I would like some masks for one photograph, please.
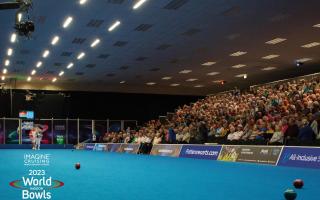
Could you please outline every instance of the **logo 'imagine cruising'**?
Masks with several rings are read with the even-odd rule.
[[[51,176],[47,176],[46,170],[42,169],[28,169],[28,176],[22,176],[21,179],[10,182],[9,185],[22,191],[21,195],[21,199],[52,199],[52,189],[61,187],[65,184],[58,180],[53,180]],[[49,166],[50,162],[50,154],[24,154],[24,166],[31,166],[42,167]]]

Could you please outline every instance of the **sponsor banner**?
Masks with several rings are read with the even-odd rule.
[[[218,159],[223,161],[242,162],[257,163],[275,165],[277,162],[278,158],[279,158],[282,147],[270,146],[231,146],[225,145],[227,146],[223,146],[221,153]]]
[[[91,143],[87,143],[85,144],[84,145],[84,149],[87,150],[92,150],[92,152],[95,148],[95,144]]]
[[[181,149],[181,151],[179,157],[191,158],[204,159],[213,160],[217,160],[219,154],[222,147],[223,146],[217,145],[218,146],[206,145],[183,145]]]
[[[224,145],[221,150],[221,152],[218,158],[218,160],[225,161],[236,162],[237,159],[239,155],[240,150],[240,146],[234,146]]]
[[[98,151],[107,151],[107,144],[101,143],[96,143],[95,145],[95,149],[93,150]]]
[[[21,128],[23,130],[30,130],[34,127],[34,123],[33,122],[29,122],[25,121],[23,123],[22,121]]]
[[[118,152],[127,153],[137,154],[139,150],[140,146],[139,144],[121,144],[121,146],[119,148]]]
[[[157,145],[153,145],[152,149],[150,154],[152,155],[169,156],[174,157],[178,157],[180,153],[182,145],[177,145],[163,144],[159,144]]]
[[[63,182],[54,178],[50,173],[47,167],[50,166],[52,154],[31,153],[32,152],[24,154],[23,159],[23,165],[26,166],[26,170],[23,174],[21,170],[17,173],[21,173],[13,180],[8,184],[17,191],[17,196],[13,199],[54,199],[54,192],[56,189],[64,186]]]
[[[83,150],[85,148],[85,144],[83,143],[81,143],[75,146],[77,150],[78,149]]]
[[[111,143],[107,144],[107,151],[110,152],[119,152],[119,151],[121,144],[119,143]]]
[[[304,147],[284,147],[282,153],[278,162],[278,166],[298,167],[309,168],[313,168],[320,169],[320,148]]]
[[[275,165],[277,162],[281,152],[282,147],[268,146],[242,146],[240,149],[239,155],[237,159],[237,162],[248,162],[266,164]]]

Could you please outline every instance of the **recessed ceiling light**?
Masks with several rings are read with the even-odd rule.
[[[320,43],[316,42],[311,42],[313,43],[306,44],[300,47],[305,48],[310,48],[320,45]]]
[[[317,24],[312,27],[319,28],[320,28],[320,24]]]
[[[54,77],[52,80],[52,82],[56,82],[57,80],[58,79]]]
[[[10,38],[11,43],[14,43],[15,42],[17,37],[16,33],[13,33]]]
[[[38,68],[42,66],[42,62],[40,60],[38,63],[37,61],[36,67]]]
[[[197,80],[199,80],[195,78],[191,78],[186,80],[188,82],[192,82]]]
[[[70,17],[67,17],[63,24],[63,28],[67,28],[73,20],[73,18],[69,16]]]
[[[31,75],[35,75],[36,74],[36,70],[32,70],[31,73]]]
[[[64,71],[60,71],[59,76],[62,76],[64,73]]]
[[[2,76],[1,79],[3,82],[5,80],[5,76]]]
[[[238,64],[231,67],[236,69],[240,68],[245,67],[247,65],[243,64]]]
[[[299,58],[301,59],[297,59],[296,62],[303,62],[301,63],[307,62],[312,60],[312,58]]]
[[[147,1],[148,0],[140,0],[138,1],[134,4],[133,9],[138,9],[141,5]]]
[[[21,22],[22,17],[22,13],[18,13],[17,18],[18,16],[18,22]]]
[[[204,85],[196,85],[193,87],[198,88],[204,87]]]
[[[262,57],[262,59],[266,59],[267,60],[279,57],[279,55],[273,54],[270,55]]]
[[[213,76],[219,74],[219,72],[211,72],[206,74],[209,76]]]
[[[50,51],[49,50],[45,50],[42,56],[44,58],[46,58],[50,53]]]
[[[186,74],[192,72],[192,70],[183,70],[178,73],[182,74]]]
[[[10,56],[13,54],[13,50],[14,49],[10,48],[7,50],[7,55]]]
[[[29,83],[32,79],[32,77],[30,75],[28,78],[27,76],[27,80]]]
[[[216,62],[210,61],[211,62],[206,62],[201,65],[203,66],[210,66],[216,64]]]
[[[268,71],[276,69],[276,67],[264,67],[266,68],[262,68],[261,70],[266,71]]]
[[[235,57],[240,56],[248,53],[243,51],[239,51],[231,54],[229,55]]]
[[[100,43],[100,39],[95,39],[91,45],[89,46],[93,47],[97,46],[96,45]]]
[[[59,41],[59,36],[54,36],[52,40],[51,44],[54,45]]]
[[[222,80],[215,80],[211,82],[214,82],[212,83],[220,84],[226,81]]]
[[[126,81],[121,81],[120,84],[122,84],[126,83]]]
[[[168,80],[172,79],[172,77],[162,77],[163,80]]]
[[[247,79],[247,74],[244,74],[243,78],[246,79]]]
[[[84,51],[83,53],[82,51],[77,57],[78,60],[82,59],[85,55]]]
[[[111,32],[112,31],[122,23],[119,21],[117,21],[115,22],[109,27],[108,31]]]
[[[175,87],[181,85],[177,83],[172,83],[174,84],[170,84],[170,86]]]
[[[69,69],[73,67],[75,65],[73,63],[69,63],[67,67],[67,69]]]
[[[5,66],[9,66],[10,64],[10,60],[6,59],[8,60],[5,60]]]
[[[247,77],[247,74],[239,74],[234,77],[241,78]]]
[[[276,38],[274,39],[273,39],[269,41],[266,42],[266,44],[274,45],[282,42],[288,39],[282,38]]]
[[[7,74],[7,70],[8,69],[4,68],[2,73],[5,74]]]
[[[145,83],[150,86],[152,85],[155,85],[157,83],[153,82],[147,82],[149,83]]]
[[[83,5],[84,4],[88,1],[86,0],[79,0],[79,4]]]

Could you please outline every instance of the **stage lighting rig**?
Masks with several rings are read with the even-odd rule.
[[[25,36],[29,38],[30,38],[32,32],[34,32],[35,28],[35,27],[34,23],[30,20],[29,13],[29,11],[32,7],[32,0],[16,0],[12,2],[8,2],[0,3],[0,10],[14,9],[18,9],[16,13],[15,19],[15,23],[14,27],[17,33],[21,36]]]

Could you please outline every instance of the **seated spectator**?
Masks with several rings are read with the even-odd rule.
[[[124,141],[124,143],[130,143],[131,139],[130,135],[130,131],[129,133],[125,134]]]
[[[140,133],[136,132],[132,139],[132,143],[139,143],[138,138],[139,138],[139,134]]]
[[[269,142],[270,143],[282,143],[283,141],[283,132],[282,134],[280,125],[276,125],[275,127],[275,131],[272,136],[272,137]]]
[[[177,132],[176,137],[177,144],[178,142],[179,144],[182,143],[183,136],[182,129],[183,128],[178,128],[180,129],[175,132]]]
[[[220,138],[218,137],[223,137],[224,127],[220,125],[215,129],[215,127],[212,127],[213,130],[209,132],[212,132],[213,133],[215,137]]]
[[[204,143],[209,139],[213,141],[224,141],[224,136],[230,140],[255,140],[270,140],[269,143],[275,143],[280,142],[282,138],[286,140],[306,139],[306,134],[302,134],[307,128],[304,123],[303,118],[308,117],[310,123],[309,125],[319,140],[320,138],[320,77],[316,77],[309,80],[296,80],[261,86],[253,88],[251,91],[241,93],[240,91],[209,96],[189,105],[184,105],[178,108],[174,116],[170,119],[168,119],[169,125],[162,125],[159,120],[150,120],[146,125],[140,129],[143,135],[152,133],[152,138],[154,133],[160,132],[165,143],[175,143],[176,138],[179,143]],[[139,137],[136,135],[132,141],[139,143]],[[113,133],[107,138],[114,139]],[[125,140],[124,135],[117,140]],[[239,125],[243,125],[245,127],[240,129]]]
[[[240,124],[238,124],[237,129],[237,131],[233,134],[234,136],[233,135],[233,140],[240,140],[244,134],[243,130],[243,126]]]
[[[111,141],[111,143],[118,143],[119,141],[117,136],[115,135],[114,135]]]
[[[196,139],[197,143],[198,143],[202,144],[206,142],[208,137],[208,130],[204,121],[200,121],[198,127],[199,127],[197,133],[198,133]]]
[[[188,127],[185,127],[183,130],[183,134],[182,143],[187,144],[191,143],[190,142],[191,137],[190,132]]]
[[[154,138],[152,143],[153,145],[157,144],[161,144],[162,142],[162,136],[160,132],[157,132],[155,137]]]
[[[256,140],[259,135],[260,132],[257,125],[254,125],[253,128],[251,135],[249,136],[249,140]]]
[[[208,134],[208,138],[209,136],[210,138],[215,136],[216,132],[216,125],[211,125],[213,126],[210,126]]]
[[[241,138],[241,139],[245,141],[249,140],[250,135],[251,137],[252,131],[253,128],[247,124],[246,125],[243,130],[243,134]]]
[[[272,125],[270,124],[268,124],[267,127],[267,129],[265,133],[264,134],[264,138],[268,140],[270,140],[272,137],[274,133],[274,129]]]
[[[266,122],[262,121],[263,120],[258,120],[258,129],[259,131],[257,136],[256,137],[257,140],[263,140],[266,138],[264,137],[267,131],[267,127]]]
[[[104,134],[104,135],[102,139],[102,140],[104,143],[108,143],[109,141],[109,133],[107,132],[105,133]]]
[[[296,123],[294,119],[292,118],[289,119],[289,124],[287,129],[285,133],[284,134],[284,139],[287,140],[291,140],[297,138],[299,133],[299,128]]]
[[[303,119],[302,120],[302,126],[299,130],[298,139],[301,141],[311,141],[313,140],[315,135],[314,134],[313,130],[312,129],[309,125],[309,123],[307,119],[305,118]]]
[[[231,141],[234,140],[234,134],[236,130],[234,126],[232,125],[230,125],[229,128],[230,132],[227,137],[227,139]]]
[[[140,148],[138,153],[143,154],[148,154],[151,150],[152,145],[151,144],[151,134],[149,134],[145,133],[145,134],[141,136],[140,143]]]
[[[320,113],[317,112],[317,113],[312,116],[311,114],[310,118],[312,119],[311,122],[310,126],[312,129],[315,135],[316,140],[317,139],[320,139],[320,133],[319,128],[320,122],[319,124],[320,120]]]

